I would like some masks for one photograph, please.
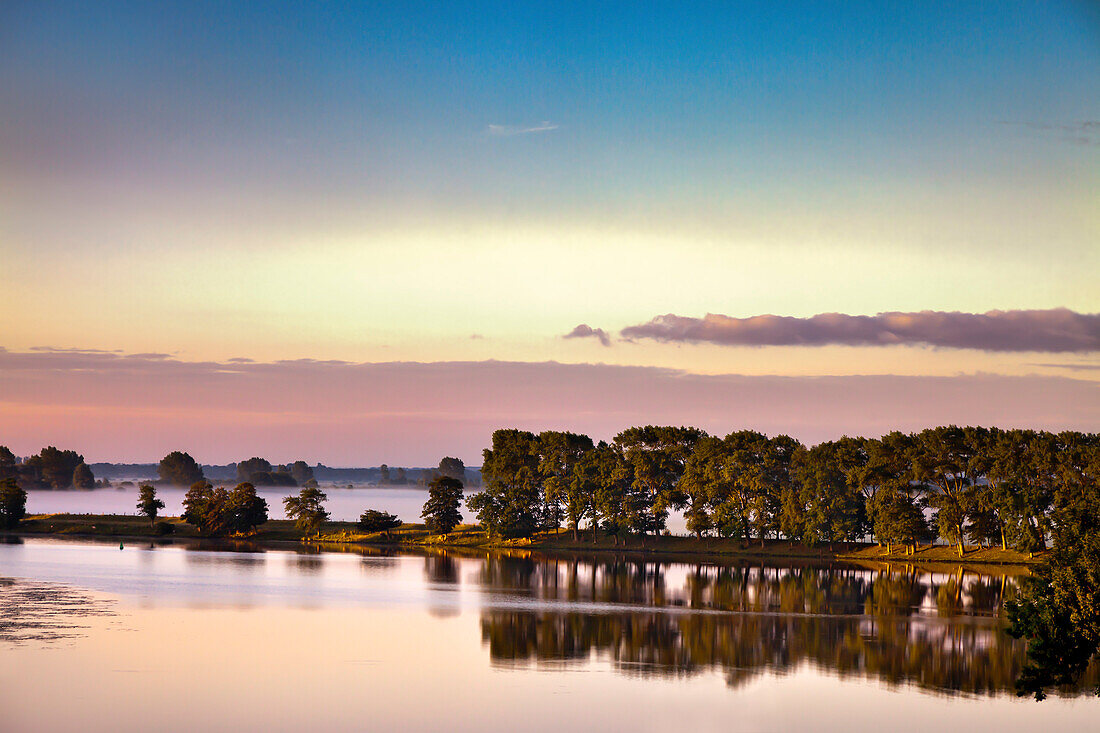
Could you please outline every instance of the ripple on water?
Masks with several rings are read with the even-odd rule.
[[[88,625],[81,621],[90,618],[116,615],[113,601],[70,586],[21,579],[0,577],[0,644],[21,645],[31,643],[47,644],[83,636]]]

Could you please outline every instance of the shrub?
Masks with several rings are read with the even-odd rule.
[[[395,516],[386,512],[368,509],[361,516],[358,523],[358,527],[365,532],[378,532],[396,528],[402,524],[402,521]]]

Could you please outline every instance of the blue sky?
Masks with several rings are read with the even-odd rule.
[[[148,354],[186,364],[309,359],[357,362],[480,364],[490,380],[494,362],[667,368],[687,374],[803,377],[888,375],[940,379],[962,374],[1059,377],[1100,385],[1096,362],[1100,305],[1100,7],[1095,2],[1044,2],[414,3],[7,2],[0,8],[0,349],[51,379],[41,348]],[[56,414],[63,425],[69,410],[0,396],[0,414]],[[1043,425],[1082,425],[1079,404],[1052,408]],[[1010,349],[1015,344],[1073,343],[1072,352]],[[875,338],[851,339],[846,324],[868,324]],[[105,405],[73,408],[87,420]],[[813,347],[790,339],[790,334],[811,334]]]

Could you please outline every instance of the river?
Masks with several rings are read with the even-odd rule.
[[[1015,697],[1010,687],[1023,661],[1024,647],[1003,633],[998,610],[1017,585],[1012,573],[924,572],[912,567],[870,568],[837,564],[803,567],[718,563],[667,563],[631,557],[560,558],[520,554],[389,554],[211,551],[201,542],[166,544],[81,542],[25,537],[0,545],[0,726],[5,731],[441,730],[770,731],[1086,730],[1098,720],[1100,700],[1071,689],[1041,703]]]

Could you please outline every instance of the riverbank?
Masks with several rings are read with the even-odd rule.
[[[326,522],[318,537],[304,541],[291,520],[270,520],[253,533],[230,539],[248,542],[259,547],[306,544],[321,549],[345,550],[356,547],[374,547],[481,550],[536,550],[561,554],[623,553],[648,556],[655,559],[720,558],[763,559],[793,561],[853,561],[863,563],[885,562],[910,564],[1027,566],[1041,562],[1042,557],[996,548],[969,546],[962,558],[953,546],[921,546],[911,555],[898,546],[891,553],[879,545],[860,543],[839,543],[829,546],[810,547],[781,540],[745,543],[739,539],[669,536],[615,538],[600,532],[593,542],[591,532],[581,532],[575,540],[570,530],[540,534],[530,539],[490,540],[478,526],[462,525],[447,535],[430,535],[422,524],[407,524],[387,532],[363,533],[354,522]],[[50,535],[72,537],[115,538],[121,540],[178,539],[203,539],[197,530],[177,517],[162,517],[152,524],[147,518],[124,515],[93,515],[49,514],[28,517],[12,535]]]

